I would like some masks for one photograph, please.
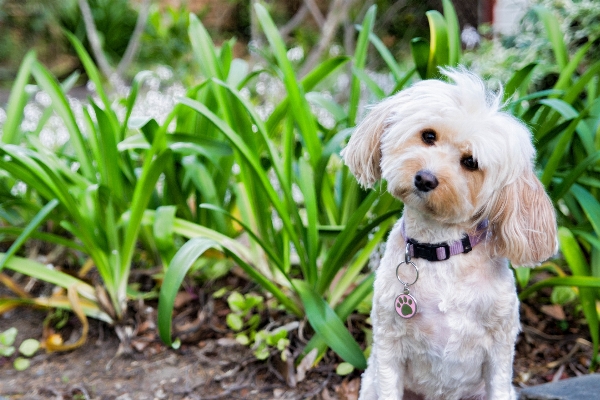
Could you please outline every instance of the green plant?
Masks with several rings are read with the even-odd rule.
[[[315,333],[303,352],[321,355],[330,347],[349,363],[340,363],[340,373],[365,366],[364,353],[343,322],[371,292],[373,276],[364,268],[400,212],[402,206],[381,188],[363,192],[339,158],[339,151],[359,119],[359,103],[366,95],[377,100],[403,88],[417,74],[424,79],[435,76],[438,66],[456,65],[461,57],[455,13],[449,0],[443,1],[444,15],[429,11],[431,40],[413,40],[414,67],[406,73],[374,32],[376,8],[369,9],[360,28],[355,55],[328,58],[301,79],[287,56],[287,49],[267,11],[260,4],[255,7],[270,46],[263,65],[251,72],[247,63],[233,57],[234,40],[226,41],[218,49],[196,16],[177,20],[178,30],[187,27],[191,47],[203,80],[193,85],[160,125],[153,119],[132,120],[131,115],[140,87],[150,72],[137,74],[128,97],[112,101],[103,89],[99,73],[80,42],[68,35],[90,79],[94,82],[100,101],[92,100],[84,113],[83,130],[71,111],[65,94],[76,75],[59,84],[31,52],[25,57],[11,93],[0,146],[0,216],[9,226],[0,226],[0,233],[15,240],[5,254],[0,254],[0,266],[65,288],[61,296],[30,298],[0,272],[0,279],[21,298],[0,298],[0,313],[22,303],[74,310],[87,333],[87,316],[117,324],[124,316],[129,298],[149,294],[136,292],[128,285],[131,265],[139,248],[166,268],[159,296],[159,332],[164,343],[172,344],[171,319],[174,298],[187,272],[196,265],[199,257],[210,261],[215,249],[237,264],[281,306],[298,318],[307,318]],[[599,341],[597,307],[600,291],[600,203],[597,196],[600,189],[600,62],[589,63],[587,57],[591,42],[571,54],[551,13],[536,9],[545,24],[559,74],[548,90],[530,90],[542,66],[534,61],[513,72],[505,87],[506,109],[532,127],[538,150],[539,174],[559,212],[561,258],[541,267],[557,272],[558,276],[529,286],[531,269],[516,269],[522,299],[547,286],[575,288],[591,332],[596,355]],[[25,87],[30,78],[53,99],[36,132],[55,111],[69,130],[70,143],[53,152],[41,145],[35,134],[24,136],[19,128],[28,95]],[[23,244],[31,237],[67,247],[91,259],[105,285],[95,287],[79,278],[18,256]],[[233,296],[228,324],[243,333],[261,358],[273,348],[288,346],[286,329],[258,330],[256,315],[259,297]],[[259,98],[245,95],[256,80],[267,75],[285,91],[265,121],[258,112]],[[377,50],[391,74],[395,87],[390,91],[379,86],[365,68],[369,44]],[[320,90],[349,63],[352,71],[347,103],[341,104]],[[314,109],[325,110],[332,115],[332,126],[323,126]],[[114,104],[124,105],[125,115],[119,120]],[[21,194],[11,190],[20,181],[27,187]]]
[[[255,309],[259,312],[264,311],[264,299],[261,295],[251,294],[244,295],[234,291],[227,297],[227,302],[231,311],[226,318],[228,326],[233,330],[238,332],[243,330],[245,328],[255,331],[260,321],[260,316],[251,312]],[[239,335],[235,338],[239,341],[246,341],[242,344],[247,344],[249,340],[247,336],[241,339]]]
[[[41,344],[37,340],[29,338],[22,341],[19,346],[18,351],[21,356],[17,357],[13,360],[13,366],[15,370],[22,371],[30,367],[30,359],[38,350]],[[15,352],[15,347],[13,346],[17,338],[18,330],[14,327],[12,327],[0,333],[0,357],[11,357]]]
[[[95,309],[91,311],[89,303],[84,309],[85,314],[113,322],[120,321],[126,310],[129,272],[140,229],[140,221],[151,197],[155,191],[155,184],[170,153],[165,135],[165,128],[161,128],[152,119],[140,128],[149,137],[152,144],[147,150],[132,157],[131,152],[119,150],[118,145],[124,138],[140,83],[147,74],[141,72],[134,81],[131,93],[126,102],[126,116],[121,124],[102,86],[98,72],[82,45],[74,36],[68,35],[80,57],[91,80],[95,83],[103,107],[92,101],[90,108],[84,110],[84,123],[89,137],[85,139],[66,98],[65,93],[48,71],[30,55],[25,61],[22,68],[24,79],[18,80],[13,88],[7,117],[8,135],[3,135],[0,150],[2,157],[1,166],[11,178],[25,183],[38,201],[56,206],[59,212],[47,216],[72,235],[79,243],[68,240],[62,242],[73,249],[81,249],[90,256],[103,281],[108,301],[101,301],[105,297],[77,278],[65,279],[65,275],[52,270],[36,268],[28,270],[20,267],[21,259],[11,263],[10,253],[3,261],[5,268],[18,269],[29,275],[70,289],[72,285],[80,294],[93,302]],[[13,144],[20,140],[17,128],[22,115],[22,93],[29,71],[38,85],[52,98],[52,108],[61,118],[70,134],[70,147],[58,155],[46,148],[33,136],[25,138],[30,148]],[[72,168],[71,161],[76,161],[78,168]],[[135,163],[135,157],[140,157],[139,166]],[[44,219],[41,215],[36,224]],[[24,230],[29,234],[33,229]]]
[[[413,77],[416,72],[421,79],[429,79],[439,77],[439,67],[457,67],[461,60],[461,51],[460,33],[457,16],[451,0],[442,0],[444,16],[435,10],[431,10],[426,13],[429,24],[430,36],[429,40],[421,37],[414,37],[410,43],[414,66],[406,73],[386,46],[373,32],[368,33],[368,43],[365,36],[363,42],[358,41],[356,55],[363,55],[369,42],[375,47],[389,70],[394,84],[393,89],[387,92],[383,89],[370,77],[365,69],[365,64],[361,57],[355,60],[353,67],[353,76],[349,115],[351,121],[356,121],[356,110],[351,107],[358,107],[357,99],[360,93],[359,88],[361,83],[365,84],[376,100],[380,100],[401,90]],[[363,27],[369,26],[372,31],[374,21],[374,8],[372,14],[367,14]],[[362,31],[362,27],[357,28]]]
[[[248,294],[244,295],[234,291],[227,297],[227,302],[231,311],[227,316],[226,320],[229,328],[236,332],[236,340],[240,343],[251,347],[256,358],[260,360],[264,360],[270,356],[272,347],[276,349],[283,361],[285,361],[289,352],[285,351],[289,345],[288,332],[284,327],[279,327],[271,331],[266,329],[258,330],[258,327],[261,321],[260,313],[265,309],[264,297],[253,294]]]
[[[508,81],[514,72],[533,64],[537,65],[531,79],[537,90],[548,89],[553,86],[567,61],[569,54],[574,54],[585,48],[581,62],[577,69],[579,73],[596,61],[600,52],[600,25],[599,21],[600,9],[597,2],[590,0],[567,1],[538,0],[531,2],[519,25],[518,31],[510,35],[500,36],[493,40],[482,39],[480,47],[474,51],[465,53],[464,61],[479,73],[501,82]],[[482,36],[489,36],[485,32]]]
[[[411,48],[413,57],[417,71],[422,79],[429,79],[438,76],[438,67],[443,66],[455,66],[459,63],[461,51],[460,30],[456,13],[452,4],[451,0],[442,0],[444,15],[435,10],[431,10],[426,13],[430,29],[430,38],[429,42],[422,38],[414,38],[411,42]]]
[[[239,215],[206,204],[203,208],[221,213],[244,228],[251,241],[249,245],[232,244],[230,239],[213,230],[190,224],[186,233],[182,221],[175,219],[173,231],[188,237],[199,236],[193,244],[187,242],[175,256],[166,273],[159,300],[159,328],[163,341],[170,343],[170,320],[172,301],[186,270],[201,253],[209,248],[218,248],[233,258],[255,281],[272,294],[283,307],[300,317],[305,315],[317,333],[305,352],[317,347],[321,354],[330,346],[343,358],[360,368],[365,368],[365,360],[361,350],[342,322],[371,289],[372,276],[361,272],[371,252],[381,241],[399,211],[399,206],[391,196],[383,191],[364,193],[345,167],[341,165],[338,154],[341,144],[351,132],[343,128],[355,125],[361,79],[354,75],[348,112],[326,102],[338,115],[336,128],[327,129],[320,125],[310,109],[308,100],[319,97],[311,92],[318,83],[350,60],[345,57],[334,58],[319,65],[302,80],[298,78],[286,54],[287,50],[267,12],[258,4],[256,8],[262,26],[269,41],[275,62],[269,64],[268,70],[282,79],[287,95],[275,108],[265,123],[257,115],[252,104],[241,95],[228,76],[227,47],[222,48],[219,55],[203,27],[192,17],[190,32],[193,47],[206,80],[203,101],[186,98],[181,100],[181,104],[198,113],[200,119],[227,140],[234,149],[235,163],[240,167],[235,192]],[[356,72],[363,68],[375,12],[374,7],[366,16],[357,44],[357,51],[353,60]],[[205,105],[207,97],[216,103],[219,115]],[[342,270],[344,276],[335,286],[331,283]],[[150,225],[153,215],[148,213]]]
[[[600,61],[587,65],[585,58],[593,43],[588,43],[571,55],[568,51],[555,16],[546,9],[536,8],[536,12],[544,24],[560,73],[550,90],[543,90],[531,93],[527,89],[538,66],[537,62],[529,64],[514,73],[506,86],[505,96],[508,110],[523,120],[531,127],[537,144],[540,180],[546,187],[558,213],[560,248],[563,259],[554,260],[560,265],[567,265],[573,276],[560,276],[542,281],[523,290],[520,296],[526,298],[545,286],[576,286],[583,313],[587,321],[594,346],[594,360],[591,367],[595,368],[599,342],[599,327],[596,303],[599,299],[600,274],[599,260],[600,243],[597,238],[600,234],[598,190],[598,162],[600,158],[600,144],[598,133],[600,122],[600,99],[599,95]],[[520,286],[525,288],[529,281],[531,270],[517,268],[516,273]]]
[[[114,62],[119,60],[125,52],[135,27],[138,14],[137,10],[133,8],[131,3],[127,0],[88,0],[94,21],[99,34],[102,38],[104,51],[109,58]],[[64,29],[77,37],[79,41],[83,44],[88,52],[92,52],[86,32],[84,20],[78,6],[75,0],[63,1],[72,7],[71,12],[65,13],[61,13],[60,20],[61,24]]]
[[[13,345],[16,339],[18,331],[16,328],[12,327],[0,333],[0,355],[4,357],[9,357],[13,355],[15,351],[15,349]]]
[[[0,68],[0,81],[9,82],[13,80],[20,63],[29,49],[36,49],[41,59],[45,60],[55,70],[62,75],[67,75],[73,66],[67,58],[68,50],[60,26],[62,17],[72,15],[77,12],[76,5],[76,0],[32,0],[25,2],[18,0],[3,0],[0,4],[0,58],[2,62]]]
[[[140,47],[139,62],[148,65],[155,64],[180,65],[182,61],[189,63],[188,57],[191,52],[191,46],[189,37],[187,33],[189,25],[189,11],[184,7],[178,7],[168,6],[163,10],[156,5],[153,5],[148,18],[148,23],[142,38],[142,43]]]

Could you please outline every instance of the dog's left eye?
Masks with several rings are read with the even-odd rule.
[[[469,170],[474,171],[478,169],[478,165],[477,160],[476,160],[471,156],[466,156],[461,159],[461,163],[465,168]]]

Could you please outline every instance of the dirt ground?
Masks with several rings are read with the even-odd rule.
[[[112,328],[98,321],[90,321],[90,334],[84,346],[70,352],[49,354],[39,351],[32,359],[31,367],[20,373],[12,369],[12,359],[0,358],[0,400],[15,399],[251,399],[294,399],[357,400],[360,373],[355,372],[345,377],[337,376],[335,369],[340,360],[331,353],[295,387],[290,387],[284,377],[286,369],[275,354],[266,361],[258,361],[247,347],[237,344],[223,322],[227,311],[223,304],[205,304],[197,299],[178,309],[174,324],[185,343],[178,350],[168,349],[162,345],[151,322],[155,316],[151,311],[147,320],[138,319],[136,331],[129,339],[130,346],[123,347]],[[538,300],[525,302],[520,309],[523,328],[516,347],[514,386],[524,387],[588,373],[591,357],[591,345],[587,328],[576,306],[548,306]],[[19,331],[17,343],[29,337],[41,339],[43,335],[43,321],[47,313],[39,310],[17,309],[0,317],[0,332],[14,325]],[[72,341],[79,335],[77,319],[70,318]],[[207,306],[211,311],[211,318],[200,318]],[[68,337],[68,326],[61,333]],[[354,328],[359,336],[359,321]],[[144,305],[145,309],[152,311],[152,306]]]
[[[337,387],[344,381],[334,373],[335,366],[326,364],[310,372],[305,380],[292,389],[281,378],[273,361],[257,361],[250,350],[227,337],[199,341],[196,345],[184,344],[179,350],[169,350],[154,340],[142,351],[116,356],[119,346],[119,340],[112,330],[103,323],[92,322],[90,338],[84,346],[70,352],[48,354],[41,352],[32,358],[32,366],[24,372],[15,371],[8,359],[0,360],[0,399],[141,399],[302,399],[329,396],[323,392],[329,390],[333,396]],[[8,318],[0,319],[1,328],[15,326],[19,330],[18,341],[30,337],[41,337],[41,325],[46,313],[20,309]],[[348,392],[348,378],[343,388]]]
[[[234,335],[227,327],[225,319],[230,311],[224,297],[214,299],[213,292],[220,287],[243,288],[244,293],[256,288],[253,284],[234,274],[220,281],[189,287],[177,297],[173,321],[174,336],[181,339],[183,345],[177,350],[166,348],[158,337],[156,326],[156,300],[131,302],[129,315],[124,324],[120,340],[113,327],[91,318],[88,338],[84,346],[68,352],[46,354],[42,349],[31,359],[31,367],[21,373],[13,369],[12,362],[16,356],[9,358],[0,357],[0,400],[15,399],[115,399],[123,400],[162,399],[348,399],[357,398],[359,372],[341,378],[334,372],[339,361],[333,353],[326,355],[319,366],[306,372],[304,379],[299,376],[292,362],[299,354],[310,335],[310,329],[306,323],[292,324],[297,327],[289,335],[293,343],[288,348],[291,355],[288,363],[283,362],[274,348],[266,361],[257,360],[251,349],[236,342]],[[12,327],[18,328],[16,348],[23,339],[34,338],[42,341],[52,332],[44,322],[51,314],[47,311],[19,308],[0,316],[0,332]],[[81,324],[74,315],[67,316],[66,324],[58,331],[67,343],[76,341],[81,333]],[[260,323],[278,327],[293,321],[288,314],[279,310],[263,310]],[[38,282],[33,289],[34,293],[48,292],[48,285]],[[0,297],[10,294],[0,284]],[[19,277],[24,286],[28,278]]]

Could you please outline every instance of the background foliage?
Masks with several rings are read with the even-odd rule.
[[[525,18],[523,36],[485,41],[472,53],[465,54],[460,43],[460,16],[448,0],[437,3],[439,10],[418,11],[427,4],[408,2],[402,16],[426,20],[425,29],[403,30],[387,14],[397,3],[381,2],[383,11],[374,6],[353,10],[352,52],[326,53],[312,66],[302,54],[315,40],[297,29],[295,41],[281,35],[276,20],[290,10],[256,4],[253,9],[266,44],[249,57],[236,51],[236,40],[218,31],[216,40],[197,16],[184,10],[151,11],[139,61],[182,62],[187,86],[160,117],[138,108],[158,72],[142,71],[134,74],[124,92],[111,92],[89,54],[76,10],[53,2],[44,3],[37,28],[42,33],[60,23],[68,31],[53,33],[65,39],[66,52],[75,55],[95,93],[80,109],[68,94],[81,75],[53,73],[40,61],[46,54],[31,51],[22,56],[6,108],[0,147],[0,226],[5,252],[0,259],[0,279],[15,295],[0,299],[0,313],[20,305],[35,305],[72,310],[81,322],[84,341],[90,316],[126,330],[130,300],[158,299],[158,328],[163,342],[173,345],[171,323],[174,301],[188,275],[217,277],[239,268],[262,296],[233,296],[230,325],[247,344],[264,345],[257,353],[265,356],[265,343],[282,354],[290,347],[279,326],[265,330],[252,314],[264,312],[255,299],[264,298],[296,320],[308,320],[314,332],[311,341],[293,357],[322,357],[328,347],[356,368],[364,369],[369,337],[354,338],[344,323],[357,310],[367,313],[373,277],[368,263],[375,262],[387,233],[403,207],[385,191],[385,185],[364,192],[340,160],[339,152],[368,103],[377,101],[420,79],[436,78],[438,67],[466,64],[486,75],[497,75],[505,84],[506,109],[530,126],[538,149],[537,170],[558,211],[561,254],[537,269],[516,269],[522,299],[536,294],[542,302],[576,303],[588,323],[596,357],[599,343],[598,303],[600,292],[600,175],[600,61],[595,61],[597,27],[585,19],[597,9],[586,1],[564,15],[554,9],[536,5]],[[100,0],[92,3],[108,57],[119,57],[127,43],[120,43],[136,20],[125,0],[109,4]],[[43,263],[22,257],[31,240],[67,249],[60,268],[47,268]],[[24,274],[63,288],[53,296],[26,293],[13,279],[14,274]],[[35,127],[23,126],[33,88],[44,104]],[[50,148],[40,140],[51,121],[58,121],[66,138]],[[150,286],[142,288],[131,276],[132,270],[158,267]],[[130,14],[115,32],[108,22],[124,11]],[[10,24],[2,27],[18,35],[14,14],[1,14]],[[488,62],[499,48],[507,55],[502,64]],[[534,58],[523,58],[525,45],[539,49]],[[539,294],[545,286],[555,287],[549,299]]]

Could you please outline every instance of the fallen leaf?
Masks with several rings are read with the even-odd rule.
[[[149,342],[135,339],[131,341],[131,344],[134,349],[139,352],[141,352],[151,343]]]
[[[217,342],[218,345],[224,347],[231,347],[236,346],[240,344],[237,340],[233,338],[224,337],[218,339]]]
[[[542,312],[558,320],[565,320],[566,318],[564,310],[562,306],[557,304],[553,305],[544,305],[540,308]]]
[[[151,320],[144,320],[138,327],[138,334],[141,334],[146,332],[150,330],[154,330],[156,328],[156,324]]]
[[[339,400],[356,400],[358,399],[360,384],[360,378],[356,378],[350,381],[345,380],[335,389],[338,396]]]
[[[178,309],[190,302],[192,300],[196,298],[196,296],[188,292],[184,291],[181,291],[177,293],[177,294],[174,301],[174,309]]]
[[[337,397],[331,395],[328,390],[327,388],[324,388],[321,394],[322,400],[338,400]]]
[[[306,376],[306,372],[311,369],[316,359],[318,352],[316,348],[312,350],[302,359],[297,368],[296,377],[297,382],[300,382],[304,380]]]
[[[539,319],[531,307],[521,302],[521,306],[524,312],[524,316],[527,320],[533,322],[531,323],[535,324],[539,323]]]
[[[274,366],[281,375],[285,380],[289,387],[294,388],[297,384],[297,376],[295,372],[294,364],[294,360],[289,350],[285,348],[281,355],[281,357],[277,355],[272,358]]]

